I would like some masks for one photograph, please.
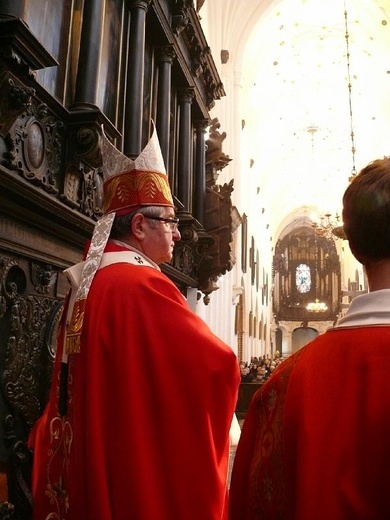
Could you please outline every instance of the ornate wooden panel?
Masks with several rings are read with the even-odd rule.
[[[0,247],[0,391],[0,457],[8,483],[9,501],[16,506],[17,518],[28,518],[31,513],[31,499],[29,490],[30,468],[30,454],[26,445],[27,437],[32,426],[42,412],[47,400],[51,378],[57,325],[62,307],[62,297],[58,295],[59,279],[59,267],[17,254],[11,254]]]

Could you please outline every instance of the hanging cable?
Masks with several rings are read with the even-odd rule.
[[[346,53],[347,69],[348,91],[349,102],[350,124],[351,149],[352,153],[352,167],[350,181],[356,175],[355,156],[356,150],[355,143],[354,126],[353,121],[352,98],[352,87],[350,67],[350,59],[349,42],[348,19],[348,14],[346,5],[346,1],[344,0],[344,7],[345,29]]]

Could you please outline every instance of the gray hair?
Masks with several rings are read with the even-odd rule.
[[[141,214],[147,217],[161,217],[163,207],[159,206],[145,206],[133,212],[120,216],[116,216],[113,223],[110,235],[110,238],[120,240],[128,236],[131,231],[131,222],[133,217],[137,214]],[[152,227],[157,225],[157,222],[151,221],[151,225]]]

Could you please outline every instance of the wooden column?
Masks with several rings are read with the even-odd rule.
[[[178,158],[178,195],[179,199],[183,205],[183,209],[190,212],[191,210],[192,167],[192,161],[191,108],[192,101],[194,97],[194,89],[190,88],[186,88],[180,92],[179,101],[180,110],[179,133]]]
[[[125,116],[124,129],[124,153],[128,156],[134,158],[138,156],[142,149],[142,132],[143,110],[144,80],[145,37],[146,16],[151,0],[134,0],[130,2],[131,20],[130,27],[127,78]]]
[[[27,0],[0,0],[0,17],[10,16],[17,18],[24,19],[25,15],[26,6]]]
[[[156,126],[165,166],[168,170],[169,164],[170,134],[170,121],[171,99],[171,70],[173,62],[176,56],[173,46],[169,45],[160,48],[157,57],[159,61],[159,72],[157,104],[157,115]]]
[[[96,106],[99,80],[99,74],[101,58],[101,48],[103,33],[103,23],[105,7],[105,0],[85,0],[83,15],[83,19],[80,46],[80,54],[79,59],[75,93],[75,105],[84,105],[86,109],[91,105]]]
[[[206,192],[206,153],[205,136],[206,130],[209,124],[209,120],[200,120],[195,122],[196,134],[197,137],[196,142],[196,159],[195,168],[194,191],[194,215],[201,224],[204,224],[204,211]]]

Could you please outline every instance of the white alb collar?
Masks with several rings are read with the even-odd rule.
[[[390,289],[384,289],[357,296],[353,299],[345,316],[339,319],[336,327],[363,326],[386,325],[390,325]]]

